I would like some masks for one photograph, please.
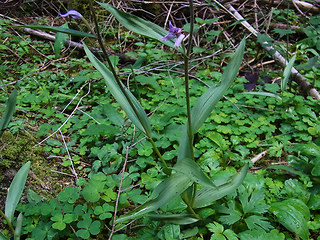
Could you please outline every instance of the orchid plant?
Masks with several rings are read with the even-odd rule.
[[[242,40],[235,52],[232,59],[225,69],[219,86],[215,86],[209,87],[205,93],[201,96],[195,104],[191,108],[189,89],[189,64],[191,56],[194,20],[194,14],[193,1],[189,0],[190,18],[190,31],[188,37],[183,33],[182,29],[175,26],[170,22],[168,31],[157,25],[133,15],[121,11],[106,3],[98,3],[110,13],[125,27],[131,31],[156,41],[161,41],[165,45],[176,50],[184,59],[185,94],[187,118],[185,126],[183,126],[176,163],[172,166],[166,163],[161,152],[157,147],[153,139],[152,128],[148,117],[142,106],[132,93],[128,90],[120,80],[111,62],[101,37],[97,20],[93,10],[92,1],[89,1],[92,15],[95,27],[94,33],[88,37],[96,37],[107,61],[107,66],[94,55],[84,43],[84,47],[86,54],[93,65],[102,75],[108,88],[113,96],[118,102],[135,127],[140,130],[151,143],[155,151],[163,166],[163,171],[167,176],[154,190],[146,202],[131,212],[119,217],[116,221],[118,223],[132,219],[136,219],[146,214],[150,214],[173,200],[178,198],[184,201],[188,214],[178,214],[170,215],[170,219],[166,218],[167,221],[180,224],[187,224],[196,222],[202,219],[197,212],[202,208],[213,204],[217,200],[236,190],[245,177],[248,170],[248,163],[243,167],[239,173],[231,177],[219,179],[214,182],[206,175],[198,165],[194,155],[194,136],[210,114],[217,103],[236,78],[243,57],[245,45],[245,40]],[[66,14],[61,14],[62,17],[71,17],[77,19],[84,19],[80,13],[70,9]],[[152,214],[153,219],[163,219],[163,215]],[[88,36],[84,32],[82,36]],[[188,40],[186,44],[183,41]]]

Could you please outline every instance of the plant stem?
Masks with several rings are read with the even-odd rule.
[[[192,44],[192,40],[194,24],[194,14],[193,1],[189,0],[190,16],[190,33],[188,41],[187,50],[185,55],[184,56],[184,71],[185,83],[186,99],[187,113],[188,123],[187,121],[188,129],[188,133],[189,145],[191,153],[192,158],[194,161],[193,141],[193,133],[191,123],[191,110],[190,103],[189,82],[189,63],[190,55]]]
[[[151,137],[150,136],[149,140],[151,143],[153,147],[156,152],[156,153],[159,157],[166,169],[167,168],[168,168],[166,163],[158,149],[156,145],[155,144],[155,143]]]
[[[4,211],[0,210],[0,215],[3,216],[6,221],[9,228],[13,235],[14,235],[15,231],[11,223],[11,222],[3,212]]]

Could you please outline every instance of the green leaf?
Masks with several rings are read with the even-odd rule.
[[[5,130],[7,128],[12,117],[15,109],[17,96],[17,86],[16,86],[9,96],[8,100],[6,104],[6,108],[4,113],[1,119],[0,120],[0,137],[2,134],[3,130]]]
[[[262,230],[249,230],[239,233],[239,236],[241,240],[283,240],[285,239],[285,235],[283,233],[279,233],[278,230],[274,229],[275,230],[272,230],[268,233]]]
[[[65,45],[65,42],[68,37],[68,34],[60,32],[58,32],[55,34],[55,38],[54,47],[55,57],[56,59],[60,56],[61,50]],[[69,29],[68,27],[68,23],[66,23],[61,26],[64,28]]]
[[[219,217],[219,219],[223,224],[231,225],[235,223],[241,219],[242,215],[240,211],[236,209],[235,205],[235,201],[229,201],[226,206],[223,205],[217,206],[217,210],[220,212],[226,214]]]
[[[288,81],[289,81],[290,76],[292,68],[296,58],[296,55],[294,55],[290,60],[286,67],[285,67],[282,80],[281,83],[281,91],[284,91],[286,89]]]
[[[118,223],[130,219],[135,219],[140,217],[145,214],[155,210],[168,203],[183,192],[190,186],[191,186],[193,182],[187,175],[180,173],[174,173],[169,177],[159,184],[154,190],[147,202],[137,208],[132,212],[120,217],[115,221]]]
[[[8,238],[6,238],[0,231],[0,240],[8,240]]]
[[[66,228],[66,224],[64,222],[60,221],[56,222],[55,221],[52,225],[52,228],[62,231],[63,230]]]
[[[10,186],[6,200],[5,207],[5,214],[11,223],[15,210],[19,201],[24,188],[27,177],[29,172],[31,162],[29,160],[27,163],[22,166],[15,176]]]
[[[22,228],[23,216],[23,214],[21,213],[19,213],[18,217],[17,217],[15,229],[14,234],[14,240],[20,240]]]
[[[310,213],[308,208],[301,200],[297,199],[289,199],[281,202],[272,203],[270,209],[271,212],[277,217],[279,222],[290,231],[294,232],[298,235],[303,239],[308,239],[309,234],[308,227],[307,223],[310,217]]]
[[[18,25],[16,26],[10,26],[13,27],[19,27],[35,29],[46,31],[57,32],[64,33],[75,36],[84,37],[89,37],[96,38],[96,36],[92,34],[87,33],[75,30],[67,28],[54,26],[36,25]]]
[[[206,186],[216,188],[216,185],[206,176],[202,170],[197,164],[196,162],[189,158],[185,158],[187,159],[183,159],[183,161],[177,163],[174,167],[174,169],[178,172],[180,172],[187,175],[187,176],[195,182],[203,186]]]
[[[267,231],[274,228],[270,223],[266,217],[256,215],[252,215],[248,217],[244,219],[244,220],[246,224],[250,230],[255,229],[261,229],[261,228]]]
[[[245,39],[243,39],[240,44],[228,65],[227,65],[221,78],[221,82],[220,86],[216,87],[211,87],[200,97],[191,110],[191,123],[192,135],[194,135],[199,129],[206,119],[211,113],[213,109],[223,95],[226,91],[232,84],[236,77],[242,61],[245,47]],[[178,162],[185,158],[192,158],[187,135],[188,128],[186,123],[180,142],[179,147]]]
[[[90,182],[85,186],[81,193],[86,201],[91,202],[93,203],[98,201],[100,198],[100,193],[95,184]]]
[[[90,60],[97,70],[101,73],[104,78],[109,90],[133,123],[147,136],[151,136],[151,129],[148,117],[147,116],[141,105],[131,92],[127,90],[127,88],[121,83],[133,105],[132,107],[129,102],[125,95],[121,90],[109,69],[95,57],[84,43],[84,48],[87,55]],[[133,106],[135,109],[137,113],[136,115],[135,110],[134,112]]]
[[[199,208],[204,207],[210,205],[215,201],[231,193],[237,189],[240,186],[244,179],[248,171],[249,165],[250,164],[246,164],[241,170],[238,174],[235,175],[226,183],[216,187],[217,188],[209,187],[205,187],[197,191],[197,192],[194,203],[194,208]]]
[[[122,25],[131,31],[132,31],[140,35],[148,37],[153,39],[158,40],[168,34],[169,32],[157,25],[151,22],[145,20],[136,16],[129,14],[119,10],[108,4],[104,3],[99,3],[99,4],[112,14]],[[174,46],[174,42],[175,41],[172,40],[168,41],[163,41],[163,44],[173,48]]]
[[[200,220],[196,218],[195,219],[193,215],[189,214],[172,214],[168,215],[154,214],[149,214],[150,219],[158,221],[163,221],[166,223],[171,223],[181,225],[191,224],[196,222]]]
[[[96,220],[92,222],[89,228],[89,230],[92,235],[96,235],[100,232],[101,222],[97,220]]]
[[[88,239],[90,236],[90,234],[88,230],[86,229],[81,229],[77,231],[76,234],[77,236],[83,238],[84,239]]]
[[[264,189],[257,190],[245,188],[244,186],[240,186],[238,190],[239,194],[239,198],[244,213],[250,213],[261,214],[266,212],[270,205],[266,205],[264,201]]]

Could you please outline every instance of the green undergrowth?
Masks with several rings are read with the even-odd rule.
[[[155,188],[165,177],[152,146],[132,125],[119,105],[111,96],[100,75],[85,58],[53,61],[54,55],[48,43],[32,40],[32,44],[41,54],[37,54],[30,46],[31,40],[28,36],[22,39],[14,35],[2,24],[0,34],[9,39],[0,45],[2,88],[0,111],[4,111],[4,103],[13,86],[8,84],[20,78],[16,111],[15,115],[7,130],[0,140],[0,177],[9,169],[16,170],[26,162],[31,160],[31,169],[35,176],[28,177],[26,196],[16,210],[24,214],[23,233],[24,239],[107,239],[112,229],[113,239],[229,239],[294,239],[296,235],[303,239],[319,239],[320,225],[320,204],[319,179],[320,173],[319,102],[309,97],[300,96],[294,83],[289,90],[284,92],[281,99],[247,94],[245,87],[248,82],[241,74],[216,107],[195,138],[195,156],[199,165],[211,180],[232,176],[242,165],[267,149],[265,156],[250,166],[250,170],[242,185],[233,193],[202,208],[198,213],[202,220],[195,223],[191,221],[186,224],[187,214],[185,204],[180,197],[163,206],[155,212],[169,215],[161,221],[154,220],[152,215],[139,219],[128,225],[129,221],[114,225],[113,220],[117,203],[117,217],[129,212],[145,202]],[[141,41],[134,44],[134,51],[126,54],[137,59],[135,66],[121,65],[117,56],[112,56],[112,60],[124,83],[140,101],[149,116],[154,132],[155,143],[169,167],[175,164],[182,125],[186,120],[184,92],[184,79],[181,73],[181,65],[173,66],[181,59],[173,53],[161,48],[161,44],[151,41]],[[212,59],[207,59],[197,67],[199,71],[190,82],[191,105],[210,86],[219,84],[221,73],[216,71],[223,57],[229,59],[230,55],[225,53]],[[254,90],[280,94],[279,84],[264,81],[264,77],[274,78],[282,75],[281,71],[267,69],[261,73]],[[14,60],[9,57],[6,48],[15,49],[23,58]],[[202,49],[196,46],[193,50],[195,58],[201,57]],[[171,220],[171,214],[181,214],[181,222]],[[209,32],[205,41],[210,42],[217,32]],[[220,43],[211,45],[209,51],[214,52]],[[128,40],[136,41],[137,37],[129,35]],[[9,183],[0,190],[4,195]],[[45,64],[49,64],[45,69],[36,70]],[[109,48],[119,49],[117,44]],[[120,182],[122,191],[118,197]],[[254,41],[247,43],[252,48]],[[137,142],[134,147],[126,148]],[[121,171],[126,162],[125,171]],[[77,175],[72,170],[73,165]],[[3,233],[8,234],[6,228]]]

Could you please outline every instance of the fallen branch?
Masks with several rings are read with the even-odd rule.
[[[43,31],[32,29],[25,27],[20,27],[19,29],[23,30],[24,32],[29,34],[40,38],[45,39],[52,41],[55,41],[55,35],[53,35]],[[115,55],[119,57],[121,62],[124,63],[129,63],[133,64],[136,60],[136,59],[130,57],[124,54],[118,53],[110,52],[107,54],[114,55]],[[76,50],[84,51],[84,45],[80,43],[72,41],[67,39],[65,45],[74,48],[78,49]],[[99,57],[103,55],[103,53],[101,49],[95,48],[90,48],[90,49],[93,53]],[[20,25],[14,24],[11,26],[22,26]]]
[[[290,78],[294,80],[299,86],[302,92],[306,93],[315,99],[320,99],[320,95],[318,91],[312,86],[308,80],[304,77],[293,67],[290,74]],[[235,9],[230,5],[228,5],[228,8],[225,7],[217,1],[215,0],[215,2],[232,16],[238,21],[248,30],[255,36],[257,37],[259,33],[256,29],[255,29],[238,13],[236,9]],[[268,45],[267,41],[261,44],[263,48],[264,48],[271,54],[273,59],[277,62],[283,67],[285,67],[288,63],[288,62],[279,52],[275,50],[273,46]]]
[[[262,152],[257,155],[251,159],[251,161],[253,164],[256,163],[256,162],[264,157],[268,151],[269,150],[266,150]]]

